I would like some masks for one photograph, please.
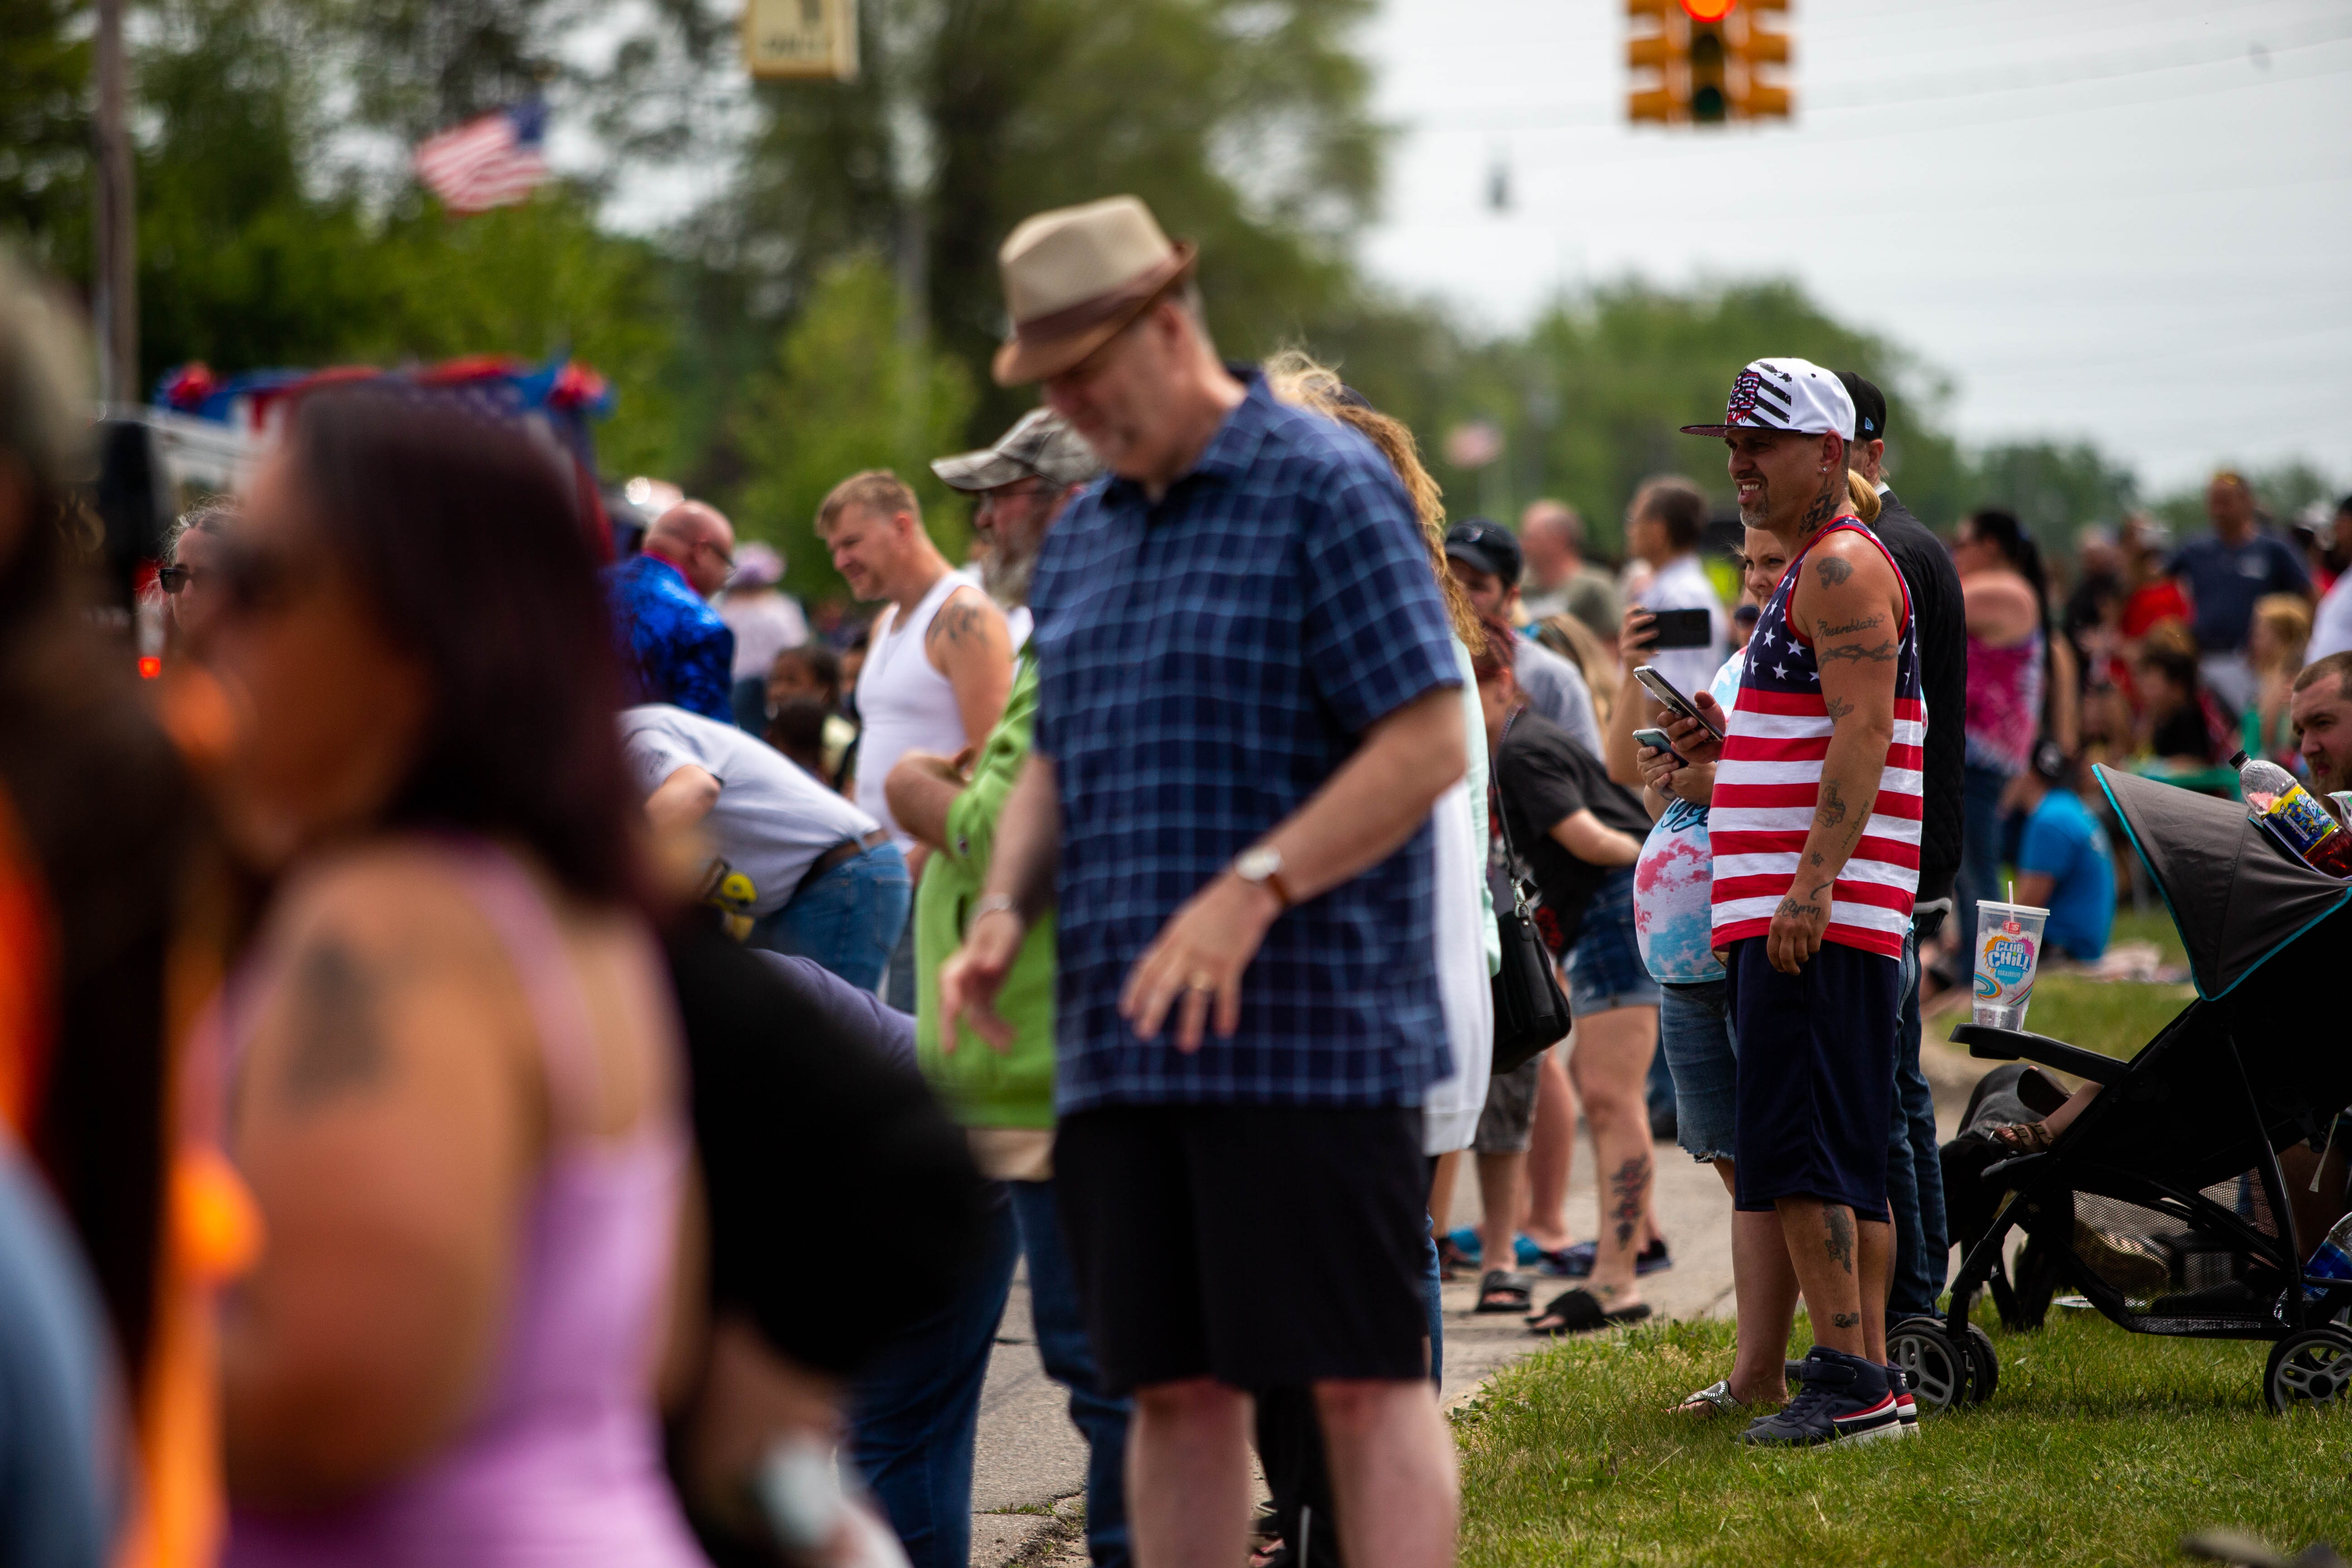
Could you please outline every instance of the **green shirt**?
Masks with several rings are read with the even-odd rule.
[[[982,1127],[1050,1128],[1053,1124],[1055,922],[1049,913],[1032,925],[997,1000],[997,1013],[1018,1030],[1013,1046],[1002,1054],[963,1026],[953,1052],[941,1052],[936,977],[943,961],[961,945],[970,913],[983,890],[1000,816],[1028,755],[1038,696],[1038,673],[1033,647],[1024,647],[1004,710],[981,749],[971,778],[946,814],[946,848],[930,856],[917,895],[914,915],[918,974],[917,1049],[921,1068],[963,1124]]]

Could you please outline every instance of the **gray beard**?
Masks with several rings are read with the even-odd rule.
[[[1035,551],[1015,553],[1000,550],[983,552],[979,565],[982,588],[1001,608],[1009,611],[1026,605],[1038,557]]]

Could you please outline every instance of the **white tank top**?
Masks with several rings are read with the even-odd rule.
[[[888,812],[884,784],[892,767],[909,750],[952,756],[967,746],[962,720],[951,682],[930,663],[923,646],[929,628],[943,603],[971,579],[952,570],[941,576],[901,625],[893,605],[874,635],[856,687],[857,710],[862,727],[856,763],[856,788],[857,805],[881,824],[904,850],[915,843]]]

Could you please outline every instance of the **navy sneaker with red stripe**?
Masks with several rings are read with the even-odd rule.
[[[1897,1366],[1888,1363],[1885,1367],[1890,1390],[1896,1402],[1901,1436],[1917,1436],[1918,1414],[1909,1375]],[[1784,1378],[1791,1384],[1801,1384],[1805,1374],[1807,1363],[1800,1361],[1784,1362]]]
[[[1903,1430],[1899,1408],[1885,1366],[1816,1344],[1801,1363],[1801,1392],[1780,1412],[1759,1418],[1736,1440],[1745,1444],[1775,1447],[1806,1447],[1898,1437]]]
[[[1909,1376],[1902,1368],[1890,1363],[1886,1367],[1891,1391],[1896,1400],[1902,1436],[1916,1437],[1918,1430],[1918,1412]]]

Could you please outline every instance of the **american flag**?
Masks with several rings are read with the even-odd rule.
[[[551,174],[542,153],[547,109],[536,99],[491,111],[430,138],[416,147],[412,163],[418,179],[454,214],[469,215],[523,201]]]

